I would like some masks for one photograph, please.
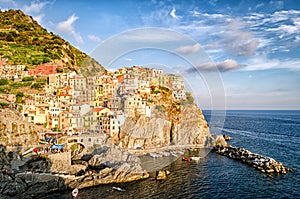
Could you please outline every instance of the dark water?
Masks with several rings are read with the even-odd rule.
[[[164,168],[172,172],[168,178],[161,182],[155,181],[153,177],[141,181],[123,184],[111,185],[104,185],[80,190],[77,198],[82,198],[86,199],[97,198],[300,198],[300,111],[227,111],[224,126],[221,124],[222,117],[214,112],[214,122],[209,124],[212,131],[225,133],[233,138],[230,144],[236,146],[243,147],[253,152],[271,157],[294,169],[295,171],[286,175],[269,175],[261,173],[253,168],[234,160],[212,153],[202,158],[198,163],[194,162],[184,162],[179,158],[170,165]],[[70,193],[66,192],[48,196],[48,198],[70,198]],[[212,119],[210,111],[202,111],[209,122]],[[111,188],[117,186],[127,190],[124,192],[115,191]]]

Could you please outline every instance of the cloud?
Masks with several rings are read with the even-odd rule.
[[[217,63],[212,62],[208,62],[201,64],[200,64],[195,67],[190,68],[185,71],[188,73],[193,73],[199,70],[200,71],[211,71],[217,69],[221,72],[229,71],[231,70],[240,69],[243,65],[237,63],[237,61],[230,59],[228,59],[222,62],[215,62]]]
[[[241,21],[237,20],[233,20],[227,25],[226,29],[227,29],[223,35],[222,43],[226,49],[233,53],[234,55],[239,56],[245,56],[254,55],[255,52],[259,44],[259,42],[249,30],[249,32],[243,31],[242,30],[243,27]]]
[[[43,14],[39,14],[41,15],[33,16],[34,21],[35,20],[40,24],[41,24],[45,15]]]
[[[183,54],[189,54],[198,52],[201,48],[200,44],[196,43],[198,44],[186,46],[182,46],[176,49],[175,50],[176,53]]]
[[[300,70],[300,59],[298,58],[282,60],[276,59],[270,59],[265,56],[267,55],[260,55],[262,56],[257,56],[253,58],[246,60],[247,66],[243,68],[244,70],[249,71],[259,70],[278,69],[288,69],[298,71]]]
[[[255,9],[257,9],[264,6],[264,3],[259,3],[261,4],[257,4],[255,7]]]
[[[190,13],[194,16],[199,16],[200,14],[200,12],[196,11],[190,11]]]
[[[88,35],[88,37],[91,41],[95,42],[99,42],[98,43],[102,41],[101,38],[98,37],[94,35]]]
[[[41,11],[46,5],[50,3],[51,2],[44,1],[46,2],[39,2],[33,1],[29,6],[27,5],[24,6],[24,11],[27,13],[37,13],[41,12]]]
[[[71,34],[75,39],[77,43],[82,44],[85,42],[83,40],[79,33],[75,31],[74,24],[79,18],[73,14],[66,20],[58,23],[57,27],[56,28],[59,32],[67,34]]]
[[[134,59],[129,58],[125,58],[126,61],[132,61]]]
[[[174,7],[170,13],[170,16],[173,18],[178,19],[178,16],[176,14],[176,9]]]

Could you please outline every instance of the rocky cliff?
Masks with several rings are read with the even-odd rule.
[[[35,124],[23,121],[18,111],[11,109],[0,109],[0,144],[2,144],[6,146],[35,146],[39,141],[39,133],[49,131],[42,126],[36,125]]]
[[[151,117],[141,115],[133,117],[127,117],[124,124],[121,127],[121,131],[114,139],[116,144],[124,148],[133,149],[140,147],[143,149],[158,148],[173,145],[199,145],[208,146],[212,140],[210,132],[206,121],[200,109],[195,104],[189,105],[170,104],[168,105],[158,105],[152,106],[152,110]]]
[[[106,144],[90,152],[84,154],[81,158],[71,162],[71,155],[69,152],[44,155],[28,157],[22,160],[17,153],[13,152],[5,153],[5,146],[0,146],[0,198],[39,198],[46,195],[51,192],[77,188],[81,188],[99,185],[99,184],[118,183],[133,181],[149,177],[148,173],[141,168],[140,163],[140,159],[127,151],[115,146]],[[19,166],[15,166],[18,161]]]

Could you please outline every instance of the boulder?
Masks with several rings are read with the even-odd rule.
[[[227,141],[231,140],[233,139],[229,136],[225,134],[223,134],[223,136],[226,142]]]
[[[167,178],[167,175],[171,174],[170,173],[170,171],[166,170],[160,170],[156,172],[156,176],[155,179],[158,180],[163,180]]]

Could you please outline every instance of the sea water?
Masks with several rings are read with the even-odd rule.
[[[167,179],[162,181],[157,181],[152,177],[148,179],[135,182],[110,185],[103,185],[79,190],[78,198],[90,199],[95,198],[186,198],[300,198],[300,111],[227,111],[224,124],[222,114],[217,115],[217,112],[203,111],[205,117],[209,123],[212,132],[223,133],[228,135],[233,138],[230,144],[235,146],[242,147],[256,153],[266,156],[271,157],[289,167],[294,169],[294,172],[283,175],[274,174],[270,175],[262,173],[247,165],[235,160],[213,153],[209,153],[197,162],[183,162],[180,157],[171,162],[173,163],[163,168],[172,172]],[[70,192],[62,192],[46,196],[46,198],[71,198]],[[119,187],[126,191],[120,192],[111,188],[114,186]],[[155,160],[153,160],[148,164],[155,164]]]

